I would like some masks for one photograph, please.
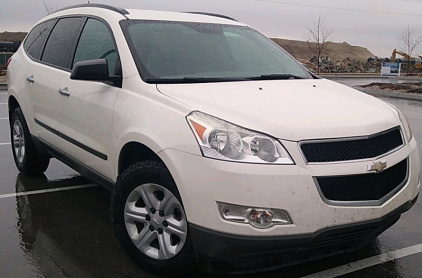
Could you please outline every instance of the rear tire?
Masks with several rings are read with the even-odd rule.
[[[183,276],[195,269],[195,258],[188,230],[188,224],[179,192],[170,173],[161,161],[145,161],[136,163],[124,171],[117,183],[112,195],[111,208],[112,221],[118,238],[122,247],[139,266],[146,270],[157,273],[174,276]]]
[[[30,133],[27,124],[20,107],[17,107],[13,112],[10,120],[11,138],[12,151],[15,163],[19,171],[26,175],[38,175],[43,173],[48,168],[50,157],[41,155],[38,151],[33,141]]]

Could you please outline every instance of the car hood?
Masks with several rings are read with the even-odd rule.
[[[269,134],[281,139],[295,141],[310,139],[334,138],[369,135],[400,125],[400,121],[397,113],[392,107],[380,100],[346,86],[324,79],[316,79],[312,80],[283,80],[227,82],[191,84],[160,84],[156,86],[160,92],[189,106],[193,110],[198,110],[244,127]]]

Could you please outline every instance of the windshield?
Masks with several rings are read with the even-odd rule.
[[[209,23],[174,22],[161,21],[127,20],[120,23],[136,63],[142,79],[149,83],[181,83],[214,82],[248,80],[289,79],[308,79],[312,77],[304,67],[272,41],[251,28],[243,26],[213,24]]]

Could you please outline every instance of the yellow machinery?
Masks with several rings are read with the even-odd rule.
[[[394,49],[392,53],[391,60],[391,62],[396,62],[396,55],[398,54],[405,58],[408,61],[413,65],[416,67],[414,68],[422,69],[422,64],[420,63],[415,63],[417,62],[413,59],[407,54],[401,51]]]

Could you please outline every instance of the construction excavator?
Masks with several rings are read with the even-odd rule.
[[[397,54],[402,56],[403,57],[413,65],[416,67],[414,68],[422,69],[422,63],[420,62],[418,63],[414,60],[416,59],[411,58],[410,55],[407,54],[401,51],[394,49],[392,53],[391,60],[392,63],[396,62],[396,56]]]

